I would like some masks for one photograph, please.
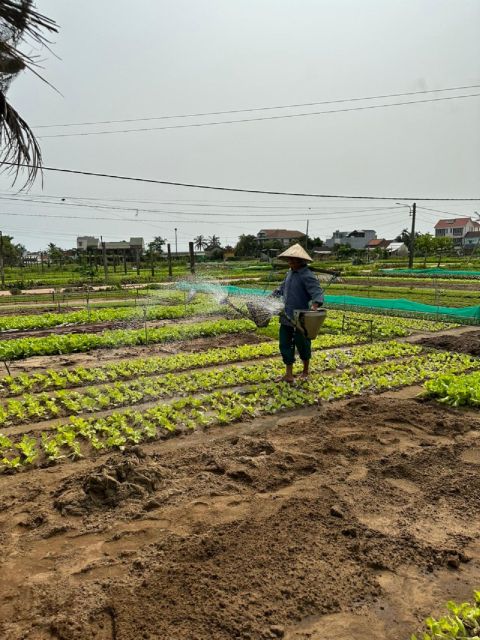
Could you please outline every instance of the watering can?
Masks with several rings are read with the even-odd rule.
[[[326,319],[327,313],[326,309],[321,308],[316,310],[303,309],[301,310],[294,310],[293,319],[289,318],[293,323],[296,328],[308,338],[312,340],[316,338],[322,325]]]

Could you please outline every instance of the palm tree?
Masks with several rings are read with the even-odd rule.
[[[194,243],[195,249],[199,250],[200,251],[204,249],[208,246],[208,242],[204,235],[198,235],[198,236],[194,238]]]
[[[220,243],[220,238],[215,235],[213,235],[208,238],[208,247],[210,250],[215,248],[219,248],[221,246]]]
[[[14,170],[15,179],[23,166],[27,169],[27,185],[33,182],[42,164],[41,150],[32,131],[26,122],[6,99],[6,94],[12,80],[17,74],[26,69],[41,77],[35,70],[36,62],[34,57],[26,55],[17,48],[22,39],[30,39],[34,43],[46,46],[48,42],[44,34],[58,31],[55,22],[34,10],[32,0],[0,0],[0,161]]]

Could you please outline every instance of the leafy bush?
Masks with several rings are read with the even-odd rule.
[[[473,640],[480,640],[480,591],[474,591],[474,605],[467,602],[459,604],[451,601],[446,604],[451,614],[442,617],[437,620],[431,617],[427,618],[425,624],[428,630],[420,636],[412,635],[410,640],[454,640],[458,639]]]
[[[429,381],[425,385],[426,390],[425,395],[436,398],[440,402],[456,407],[461,406],[469,406],[478,407],[480,404],[480,375],[477,371],[472,373],[460,376],[446,374]]]

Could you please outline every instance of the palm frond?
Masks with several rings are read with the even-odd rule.
[[[7,100],[6,93],[12,79],[21,71],[27,69],[42,79],[34,68],[36,66],[35,58],[22,52],[18,47],[20,40],[29,39],[40,46],[47,46],[48,41],[46,34],[53,33],[58,30],[54,21],[36,11],[33,6],[33,0],[0,0],[0,163],[7,165],[7,170],[15,173],[14,183],[22,169],[27,168],[27,177],[24,187],[32,184],[41,168],[42,159],[40,147],[32,131],[26,122]]]
[[[0,90],[0,162],[8,166],[7,171],[13,171],[15,175],[15,181],[21,169],[27,168],[27,178],[24,186],[32,185],[39,171],[41,174],[42,157],[39,145],[33,133],[27,123],[7,101],[4,93]]]
[[[17,41],[19,36],[23,37],[28,36],[41,45],[46,45],[48,41],[44,32],[49,32],[53,33],[58,31],[57,25],[54,21],[38,12],[34,9],[32,0],[0,0],[0,19],[3,23],[4,27],[9,29],[14,40]]]

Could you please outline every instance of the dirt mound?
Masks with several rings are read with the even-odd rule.
[[[442,335],[423,338],[416,341],[416,344],[420,344],[424,346],[451,351],[466,353],[476,356],[480,356],[480,331],[473,331],[457,335]]]
[[[81,515],[93,509],[98,509],[114,507],[132,498],[137,499],[142,499],[156,490],[162,477],[161,467],[142,461],[131,451],[126,459],[115,455],[94,471],[71,478],[59,490],[53,505],[63,515]]]
[[[49,640],[119,639],[232,640],[318,640],[332,637],[359,640],[397,640],[411,635],[421,620],[448,599],[468,600],[480,574],[480,485],[478,445],[480,429],[479,414],[460,412],[435,403],[395,397],[366,397],[310,410],[207,431],[182,438],[146,444],[123,454],[33,471],[28,481],[23,474],[4,478],[0,524],[3,563],[0,578],[0,635],[11,640],[26,638]]]

